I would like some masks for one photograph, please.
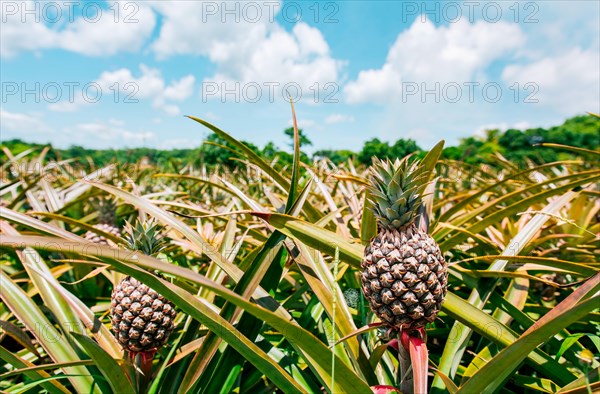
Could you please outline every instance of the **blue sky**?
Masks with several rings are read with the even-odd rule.
[[[126,147],[188,148],[199,145],[209,132],[182,115],[194,115],[205,119],[236,136],[262,146],[271,140],[284,149],[288,143],[282,131],[292,123],[286,92],[294,97],[300,126],[318,149],[359,149],[366,140],[376,137],[390,141],[411,137],[426,149],[442,138],[451,144],[489,128],[552,126],[575,114],[600,111],[600,1],[477,1],[465,2],[383,1],[297,1],[293,2],[261,1],[231,2],[211,1],[149,2],[17,1],[1,0],[1,65],[2,95],[0,121],[2,139],[19,138],[64,147],[74,144],[93,148]]]

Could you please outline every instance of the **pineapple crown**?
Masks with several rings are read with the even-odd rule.
[[[369,176],[368,195],[373,207],[372,209],[381,225],[389,229],[399,229],[413,223],[416,219],[423,202],[422,197],[429,180],[429,171],[426,171],[419,160],[409,161],[409,155],[401,160],[397,159],[393,162],[388,159],[382,160],[374,158]]]
[[[161,227],[153,218],[147,221],[136,221],[135,226],[128,222],[126,222],[125,233],[125,238],[129,249],[132,250],[139,251],[149,256],[156,256],[165,249],[166,245],[164,238],[160,233]]]

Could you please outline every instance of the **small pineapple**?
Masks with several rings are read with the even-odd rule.
[[[417,160],[409,164],[408,157],[394,162],[375,160],[370,175],[369,195],[378,224],[378,232],[366,248],[361,273],[362,290],[373,312],[383,321],[390,326],[400,329],[408,330],[420,328],[436,319],[447,290],[447,267],[438,245],[427,233],[420,230],[415,225],[422,203],[422,196],[428,182],[429,175]]]
[[[121,230],[115,226],[115,221],[116,205],[111,199],[101,199],[94,204],[99,213],[98,219],[99,223],[93,226],[95,228],[101,231],[120,237],[121,235]],[[85,235],[85,239],[91,242],[103,245],[112,245],[107,238],[92,231],[87,231]]]
[[[173,304],[157,292],[134,278],[127,276],[116,286],[112,294],[110,311],[111,315],[112,328],[116,338],[123,348],[133,353],[151,352],[163,346],[167,341],[174,328],[174,320],[177,315]],[[155,256],[164,249],[164,240],[160,235],[160,230],[153,220],[142,223],[138,222],[134,225],[128,224],[126,228],[126,237],[129,249],[139,251],[148,255]]]

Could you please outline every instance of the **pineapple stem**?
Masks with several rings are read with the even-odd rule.
[[[152,379],[152,362],[157,349],[143,352],[136,352],[129,355],[133,359],[136,366],[136,373],[138,389],[138,393],[145,393]]]
[[[400,385],[402,393],[427,393],[427,387],[428,355],[426,344],[426,333],[423,327],[407,331],[401,329],[399,340],[401,346],[399,346],[399,355],[400,367],[399,371],[400,377]]]
[[[405,331],[401,330],[398,333],[398,341],[400,346],[398,346],[398,354],[399,360],[398,377],[401,393],[413,394],[414,390],[412,368],[411,360],[409,351],[407,346],[405,346],[405,338],[407,334]]]

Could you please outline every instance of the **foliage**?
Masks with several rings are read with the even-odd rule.
[[[194,118],[215,133],[211,145],[187,152],[194,160],[163,156],[158,161],[137,159],[133,166],[105,166],[91,158],[83,168],[65,160],[64,151],[43,148],[28,152],[23,143],[5,144],[0,191],[1,302],[0,307],[0,390],[8,392],[133,392],[135,368],[110,334],[109,296],[123,275],[131,275],[163,294],[179,308],[176,329],[154,360],[150,393],[185,392],[371,392],[370,387],[398,386],[398,351],[385,332],[376,331],[376,320],[358,292],[363,243],[373,235],[365,204],[364,180],[367,168],[355,154],[334,163],[326,158],[303,164],[299,145],[284,161],[274,146],[262,149],[239,141],[214,126]],[[528,140],[511,139],[518,164],[508,159],[512,151],[502,151],[504,133],[490,131],[483,140],[473,138],[445,152],[435,167],[436,182],[426,203],[431,232],[450,264],[449,292],[438,320],[426,328],[431,369],[427,380],[432,392],[591,392],[599,390],[600,319],[599,300],[600,221],[598,143],[589,138],[597,122],[581,116],[558,128],[522,134],[557,140],[562,133],[579,133],[571,142],[584,145],[588,152],[566,147],[538,147],[527,153]],[[160,227],[131,226],[137,253],[127,250],[127,240],[113,237],[117,247],[90,245],[82,237],[99,219],[92,202],[102,195],[117,201],[117,224],[156,222]],[[407,140],[392,144],[371,140],[367,152],[404,155],[419,147]]]
[[[298,129],[298,133],[299,137],[300,145],[304,147],[312,145],[312,141],[305,135],[302,129]],[[291,141],[290,143],[290,147],[294,148],[294,129],[295,128],[291,127],[284,130],[284,134],[289,137]]]
[[[370,165],[372,157],[396,159],[394,158],[402,158],[412,153],[421,151],[421,149],[414,140],[408,139],[409,140],[401,139],[397,140],[394,144],[390,146],[389,143],[380,141],[377,137],[366,142],[362,150],[358,155],[358,162],[365,165]]]
[[[590,149],[600,149],[600,119],[590,115],[581,115],[567,120],[561,125],[547,129],[535,128],[525,130],[509,129],[503,132],[494,129],[486,131],[484,136],[462,138],[458,145],[445,148],[442,157],[451,160],[463,161],[469,164],[481,164],[496,165],[497,160],[495,154],[500,153],[509,160],[521,165],[528,159],[538,164],[580,157],[576,154],[559,149],[542,149],[535,145],[542,143],[552,143]],[[198,165],[205,164],[210,166],[223,165],[230,169],[238,166],[239,162],[232,160],[231,146],[215,134],[211,134],[199,147],[186,149],[162,150],[147,148],[96,150],[75,146],[65,149],[50,149],[47,155],[48,159],[62,160],[91,161],[100,166],[104,166],[110,163],[137,163],[141,160],[161,166],[176,162],[180,166],[192,162]],[[337,165],[351,159],[355,164],[371,165],[371,157],[396,159],[415,152],[422,157],[423,151],[414,140],[401,138],[392,143],[375,138],[366,141],[358,153],[347,150],[321,149],[313,153],[312,160],[327,158]],[[278,160],[283,166],[292,164],[292,155],[288,152],[280,149],[272,142],[267,143],[262,149],[249,142],[243,143],[270,160]],[[30,149],[40,151],[47,145],[24,142],[20,140],[8,140],[1,143],[15,155]],[[305,147],[313,144],[300,128],[299,133],[301,146]],[[284,134],[289,137],[293,136],[293,128],[284,129]],[[6,153],[0,153],[1,160],[6,160]],[[307,163],[311,160],[304,154],[303,161]]]

